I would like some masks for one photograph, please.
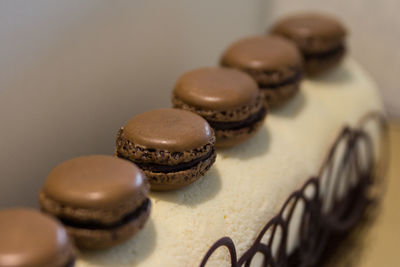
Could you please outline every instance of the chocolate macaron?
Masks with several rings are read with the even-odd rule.
[[[302,76],[302,58],[300,52],[294,44],[286,39],[278,36],[256,36],[240,40],[232,44],[224,53],[221,60],[221,65],[224,66],[239,69],[249,74],[253,77],[258,84],[263,95],[269,106],[272,108],[280,106],[286,102],[298,92]]]
[[[73,267],[75,260],[75,253],[66,231],[62,224],[53,218],[38,211],[26,208],[13,208],[0,211],[0,267]]]
[[[116,156],[127,159],[135,163],[141,168],[148,178],[151,185],[151,189],[160,191],[177,189],[187,185],[193,182],[206,173],[211,166],[215,162],[216,154],[214,149],[215,141],[215,135],[213,130],[207,122],[200,116],[194,113],[178,109],[160,109],[147,112],[134,117],[123,127],[119,131],[117,135],[116,146]]]
[[[196,113],[205,118],[214,130],[217,139],[216,146],[221,147],[233,146],[246,140],[255,134],[262,124],[267,112],[265,102],[256,82],[247,74],[236,69],[224,68],[203,68],[184,73],[178,80],[172,94],[172,100],[174,107],[191,111]]]
[[[344,26],[336,19],[327,15],[312,13],[302,13],[289,16],[277,22],[272,29],[272,33],[280,35],[291,40],[297,44],[303,55],[305,62],[305,66],[307,74],[312,75],[318,74],[328,70],[336,66],[341,61],[345,54],[346,50],[345,42],[346,30]]]
[[[100,249],[110,247],[128,239],[143,227],[150,214],[151,203],[147,195],[149,188],[145,175],[135,165],[128,161],[111,156],[101,155],[92,155],[72,159],[64,162],[53,169],[48,176],[40,192],[39,199],[42,210],[57,217],[65,226],[79,248],[90,249]]]

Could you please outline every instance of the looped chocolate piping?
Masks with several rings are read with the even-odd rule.
[[[362,118],[357,128],[344,127],[328,153],[317,177],[310,178],[301,189],[291,194],[282,207],[279,213],[266,224],[255,240],[252,246],[238,259],[235,245],[232,239],[228,237],[221,238],[208,250],[199,267],[204,267],[217,249],[225,246],[229,251],[232,267],[249,266],[256,254],[261,253],[263,257],[263,267],[280,267],[293,266],[308,267],[317,265],[326,253],[330,242],[334,242],[337,236],[343,235],[356,225],[363,215],[366,208],[378,200],[379,195],[371,196],[370,192],[373,187],[379,186],[378,178],[383,178],[386,170],[384,166],[388,148],[387,137],[387,126],[385,118],[379,112],[372,112]],[[383,135],[383,149],[380,162],[375,162],[375,153],[372,140],[365,127],[368,122],[375,122]],[[288,253],[287,248],[290,227],[295,210],[302,204],[301,219],[298,229],[298,243],[294,252]],[[343,152],[339,151],[341,143],[345,145]],[[363,162],[361,158],[364,154],[368,157]],[[361,146],[365,149],[361,154]],[[340,158],[336,158],[339,153]]]
[[[234,244],[230,237],[223,237],[215,243],[214,244],[208,251],[206,255],[204,257],[202,261],[201,266],[205,266],[209,258],[214,252],[214,251],[223,246],[225,246],[229,251],[231,258],[231,266],[234,267],[238,267],[237,262],[236,249]]]

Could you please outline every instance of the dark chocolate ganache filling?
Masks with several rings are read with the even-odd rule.
[[[216,130],[235,130],[251,126],[255,123],[261,120],[265,117],[267,110],[264,105],[262,106],[259,111],[251,115],[244,120],[238,121],[226,122],[208,121],[211,127],[215,129]]]
[[[301,79],[302,78],[302,74],[299,70],[296,74],[289,78],[280,82],[276,83],[266,84],[268,85],[263,84],[259,84],[261,90],[271,90],[278,89],[285,86],[298,83]]]
[[[200,157],[188,162],[184,162],[179,164],[173,165],[164,165],[153,163],[149,163],[133,162],[137,165],[143,170],[149,171],[157,173],[168,173],[182,171],[187,170],[206,160],[212,156],[215,152],[214,148],[212,148],[208,153]],[[121,157],[120,154],[119,157]]]
[[[343,44],[340,45],[330,50],[322,52],[316,53],[304,53],[304,57],[306,60],[315,59],[323,59],[327,58],[334,57],[345,52],[345,45]]]
[[[110,224],[105,225],[95,221],[80,221],[76,219],[59,217],[58,218],[64,225],[75,228],[93,230],[105,230],[114,229],[124,225],[136,219],[149,210],[151,206],[151,201],[147,198],[137,209],[123,217],[120,221]]]

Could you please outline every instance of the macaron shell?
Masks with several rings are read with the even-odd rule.
[[[144,198],[148,191],[144,174],[133,164],[128,161],[111,156],[99,155],[88,156],[75,158],[62,163],[53,169],[49,175],[41,191],[49,198],[66,206],[88,209],[112,210],[127,202],[138,205],[143,202]]]
[[[311,37],[316,38],[335,39],[339,39],[343,38],[346,34],[346,30],[340,22],[335,18],[325,14],[313,13],[300,13],[284,18],[276,23],[273,31],[276,32],[283,33],[291,37],[300,38],[309,38]]]
[[[253,79],[248,75],[235,69],[223,68],[203,68],[191,71],[184,74],[178,79],[173,94],[178,98],[187,104],[198,108],[222,111],[235,109],[254,104],[259,94],[257,85]]]
[[[132,213],[140,204],[133,202],[121,202],[120,205],[116,206],[112,209],[105,209],[81,208],[72,206],[68,206],[64,204],[58,202],[50,198],[42,191],[39,195],[39,200],[41,209],[47,213],[57,217],[71,220],[75,221],[86,222],[95,222],[98,224],[107,225],[111,225],[117,223],[123,219],[126,215]],[[139,198],[146,199],[148,193],[144,194]]]
[[[143,146],[149,149],[155,149],[166,150],[172,152],[182,152],[200,147],[210,143],[214,137],[213,132],[207,121],[200,116],[191,112],[181,110],[168,108],[170,109],[159,109],[146,112],[132,118],[124,127],[124,131],[128,139],[135,144]]]
[[[327,52],[338,48],[339,46],[343,45],[346,34],[346,30],[340,22],[334,18],[328,15],[313,13],[305,13],[301,14],[296,14],[285,18],[277,22],[272,29],[272,33],[277,34],[290,39],[296,43],[296,44],[303,53],[309,54]]]
[[[296,46],[291,42],[281,37],[280,36],[269,36],[258,36],[246,38],[238,41],[231,45],[225,52],[221,60],[222,65],[225,66],[240,68],[246,70],[251,69],[269,71],[277,71],[289,68],[296,68],[300,69],[302,65],[302,58]]]
[[[73,249],[71,245],[66,231],[59,223],[52,218],[37,211],[29,209],[9,209],[0,212],[0,235],[1,239],[0,246],[0,266],[5,267],[17,266],[20,267],[65,267],[73,258]]]
[[[297,68],[288,68],[275,71],[252,70],[246,70],[253,78],[258,84],[261,90],[266,87],[271,88],[271,86],[276,87],[281,84],[284,83],[300,81],[302,77],[303,71],[303,64],[301,69]]]
[[[231,122],[244,120],[252,114],[256,113],[259,111],[263,104],[262,98],[260,90],[258,90],[258,95],[254,103],[250,105],[242,106],[240,108],[222,111],[207,109],[196,108],[195,106],[188,105],[175,95],[173,95],[172,99],[172,103],[175,109],[176,108],[187,110],[195,113],[201,116],[206,119],[209,123],[212,121],[216,122],[220,121],[227,122]]]

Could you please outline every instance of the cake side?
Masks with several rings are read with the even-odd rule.
[[[250,140],[236,147],[219,151],[216,163],[206,176],[187,187],[175,192],[161,193],[154,193],[150,195],[154,205],[150,221],[141,232],[124,244],[106,251],[82,254],[76,266],[197,266],[208,249],[216,240],[224,236],[230,236],[235,243],[239,257],[250,246],[265,223],[277,213],[289,195],[298,188],[311,176],[317,173],[325,154],[343,126],[347,124],[353,125],[364,115],[372,110],[381,111],[382,106],[378,91],[374,83],[356,62],[348,58],[337,70],[315,80],[306,80],[302,85],[301,92],[283,108],[272,112],[260,131]],[[229,255],[222,250],[210,259],[209,266],[230,266]]]

